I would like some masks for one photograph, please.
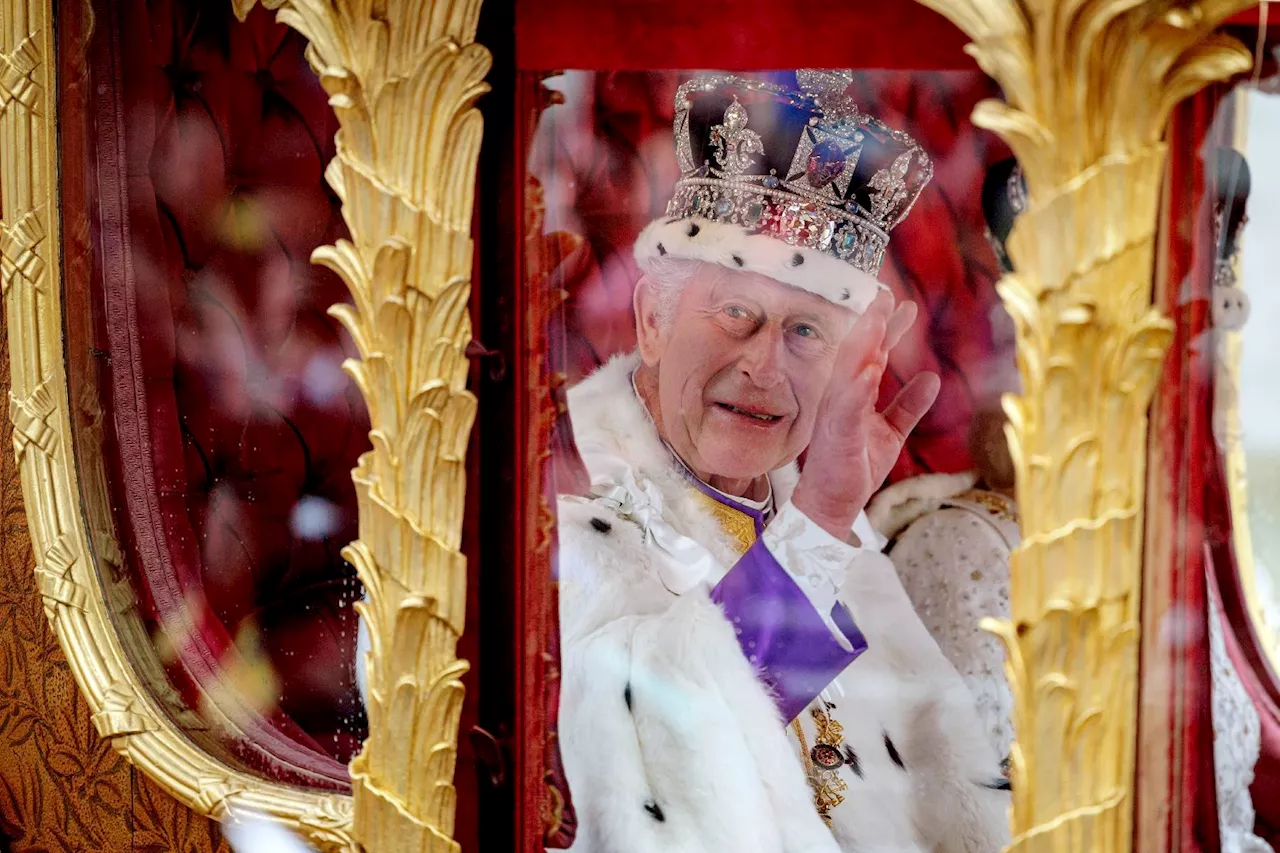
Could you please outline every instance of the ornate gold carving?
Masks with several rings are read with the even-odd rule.
[[[355,839],[368,851],[458,850],[452,839],[456,793],[452,782],[466,662],[457,658],[456,645],[465,623],[466,562],[460,551],[465,482],[465,455],[477,402],[467,388],[468,303],[473,246],[470,229],[482,121],[473,103],[485,90],[491,55],[474,41],[480,3],[475,0],[391,0],[377,4],[308,0],[263,0],[310,41],[308,57],[327,91],[341,125],[327,179],[340,198],[352,238],[316,250],[312,259],[342,276],[354,301],[330,310],[351,333],[362,359],[345,364],[369,406],[373,449],[362,456],[353,474],[358,494],[360,539],[344,550],[366,588],[366,600],[356,606],[367,624],[372,650],[366,661],[370,736],[352,764]],[[245,15],[255,0],[234,0],[237,14]]]
[[[51,91],[53,45],[52,0],[5,0],[0,9],[0,149],[8,154],[0,160],[0,274],[9,339],[11,384],[9,409],[33,547],[38,557],[37,581],[50,621],[97,728],[128,759],[187,806],[217,816],[241,811],[265,814],[295,828],[324,850],[356,850],[350,835],[351,799],[268,782],[233,768],[199,747],[171,716],[189,714],[159,673],[140,672],[132,663],[125,644],[142,642],[112,620],[112,609],[120,607],[126,593],[118,588],[109,596],[99,577],[81,508],[81,494],[71,441],[71,414],[62,336],[57,169],[57,104],[40,94]],[[104,559],[116,553],[112,544],[104,544]]]
[[[967,50],[1004,89],[1008,102],[986,101],[975,109],[973,122],[1004,137],[1021,163],[1030,191],[1030,207],[1013,229],[1009,246],[1015,272],[997,286],[1016,325],[1023,395],[1005,398],[1024,542],[1012,555],[1011,621],[984,621],[1006,643],[1018,740],[1011,754],[1013,851],[1127,851],[1131,849],[1147,411],[1172,325],[1151,308],[1156,215],[1166,151],[1162,138],[1171,108],[1206,84],[1248,69],[1251,57],[1241,44],[1212,31],[1226,17],[1253,4],[1248,0],[1208,0],[1181,4],[1161,0],[1100,4],[1045,0],[920,0],[949,18],[975,41]]]
[[[36,41],[31,35],[24,39],[10,52],[0,56],[0,111],[5,110],[11,101],[17,101],[29,110],[35,110],[38,101],[41,88],[36,82],[34,74],[40,62],[40,55]]]
[[[229,803],[244,790],[227,777],[223,776],[212,775],[203,777],[199,780],[201,789],[192,806],[200,812],[211,816],[217,819],[221,819],[227,816]]]
[[[21,461],[29,445],[34,445],[47,455],[51,453],[56,434],[47,420],[54,413],[55,400],[47,385],[42,383],[31,393],[24,397],[19,397],[16,392],[11,392],[10,419],[14,428],[13,439],[17,458]]]
[[[40,249],[45,233],[42,221],[34,212],[29,212],[11,226],[7,220],[0,228],[0,250],[3,254],[3,261],[0,265],[0,281],[6,294],[13,283],[19,279],[33,287],[39,287],[44,279],[44,260]]]
[[[99,710],[91,718],[99,734],[105,738],[114,738],[146,731],[154,724],[154,718],[138,710],[140,706],[136,690],[128,683],[116,683],[108,689]]]
[[[37,584],[45,603],[46,614],[53,620],[59,611],[58,605],[83,610],[86,602],[86,589],[72,573],[77,556],[70,536],[64,534],[50,544],[36,568]]]
[[[329,794],[319,798],[307,812],[300,816],[299,823],[312,842],[324,849],[346,849],[350,842],[350,829],[353,817],[353,803],[351,797]]]

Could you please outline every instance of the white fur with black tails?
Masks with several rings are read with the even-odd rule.
[[[565,498],[559,502],[559,555],[562,656],[560,743],[579,822],[576,853],[961,853],[995,853],[1007,840],[1007,793],[987,787],[998,779],[998,759],[987,741],[968,692],[917,618],[887,557],[867,551],[853,563],[841,595],[870,646],[828,689],[846,744],[858,757],[857,773],[847,766],[838,771],[847,786],[829,829],[817,815],[794,737],[779,717],[773,700],[743,656],[732,628],[702,585],[680,597],[663,587],[639,528],[600,503]],[[635,356],[615,358],[568,394],[575,437],[589,470],[596,452],[621,457],[663,492],[665,520],[709,549],[726,570],[735,560],[725,534],[678,470],[630,385]],[[794,466],[770,475],[778,502],[788,501],[798,476]]]
[[[640,268],[647,271],[649,261],[662,257],[680,258],[718,264],[727,268],[759,273],[777,281],[808,291],[861,314],[884,286],[869,274],[819,249],[794,246],[772,236],[751,232],[743,226],[710,221],[698,216],[671,220],[655,220],[645,227],[634,244],[634,255]]]

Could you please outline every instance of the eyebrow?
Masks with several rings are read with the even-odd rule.
[[[819,327],[825,335],[840,325],[840,317],[832,316],[833,312],[851,310],[832,303],[820,296],[804,289],[775,280],[773,283],[784,288],[793,293],[805,296],[809,304],[799,309],[787,313],[785,317],[788,321],[810,324]],[[708,300],[713,301],[736,295],[749,296],[748,292],[760,287],[762,283],[751,281],[745,282],[726,277],[714,282],[708,294]],[[854,322],[858,315],[854,311]]]
[[[834,322],[833,318],[823,316],[809,311],[802,311],[791,314],[790,317],[793,321],[815,325],[826,326]]]

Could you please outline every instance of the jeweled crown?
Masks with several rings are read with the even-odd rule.
[[[795,71],[793,88],[787,76],[778,80],[749,79],[727,74],[701,75],[682,84],[676,93],[674,130],[681,177],[666,211],[670,218],[696,217],[743,226],[750,233],[765,233],[792,245],[818,249],[876,277],[884,260],[892,229],[906,217],[933,173],[932,161],[911,137],[860,111],[850,93],[852,74],[848,71]]]

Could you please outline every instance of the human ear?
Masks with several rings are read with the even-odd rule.
[[[651,367],[657,364],[665,347],[666,333],[658,315],[658,300],[648,276],[643,276],[636,287],[633,296],[633,306],[636,319],[636,327],[638,350],[643,362]]]

